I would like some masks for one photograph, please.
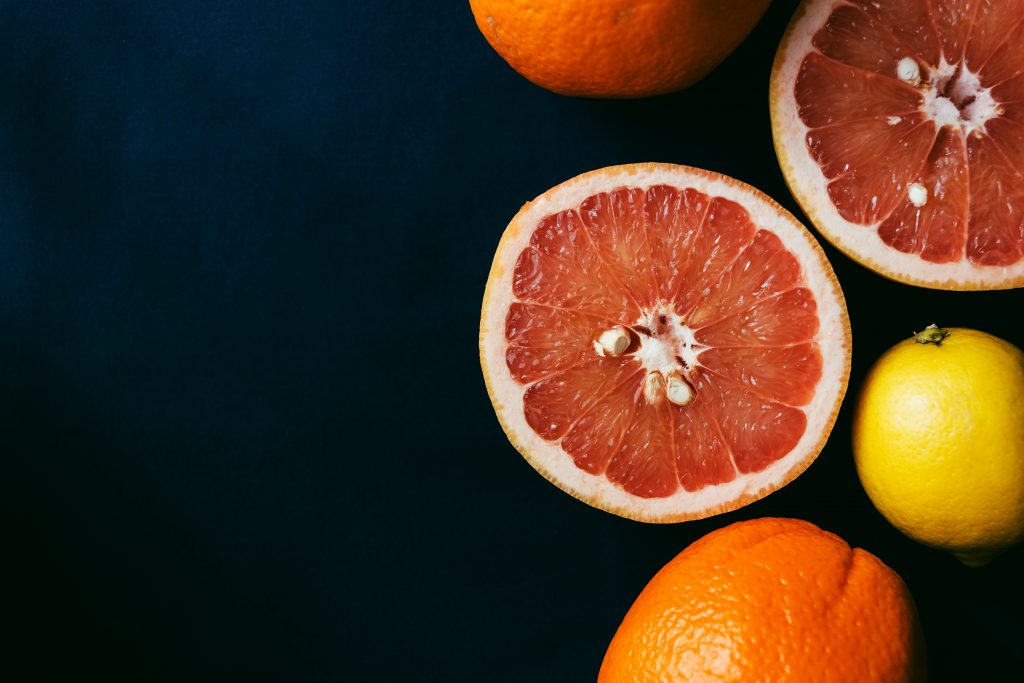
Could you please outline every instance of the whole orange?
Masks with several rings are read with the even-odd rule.
[[[664,567],[641,592],[614,636],[601,667],[598,682],[662,683],[670,681],[735,682],[813,681],[817,683],[857,682],[892,683],[924,680],[924,644],[912,599],[900,577],[874,556],[809,523],[797,520],[765,518],[733,524],[699,539]]]
[[[747,36],[767,8],[769,0],[549,0],[469,0],[477,25],[493,48],[518,72],[537,85],[561,94],[596,97],[643,97],[682,89],[700,80],[724,59]]]

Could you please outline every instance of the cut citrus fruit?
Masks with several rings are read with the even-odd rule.
[[[811,235],[789,214],[759,191],[731,178],[699,169],[663,164],[637,164],[589,172],[557,186],[523,208],[507,227],[495,255],[484,297],[480,334],[481,363],[492,403],[509,439],[538,471],[562,489],[592,505],[636,520],[668,522],[705,517],[745,505],[790,482],[815,459],[830,431],[847,384],[851,349],[849,324],[842,293],[825,256]]]
[[[779,160],[790,189],[821,233],[853,259],[891,279],[941,289],[1000,289],[1024,285],[1024,3],[1012,0],[806,0],[793,18],[776,56],[771,85],[772,128]]]

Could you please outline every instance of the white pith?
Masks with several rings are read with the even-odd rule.
[[[837,7],[846,4],[843,0],[805,0],[794,19],[777,54],[771,82],[772,126],[776,149],[791,191],[822,234],[837,247],[858,261],[892,278],[922,286],[947,289],[989,289],[1013,286],[1024,278],[1024,259],[1007,266],[976,265],[965,258],[949,263],[932,263],[915,254],[901,252],[885,244],[878,235],[879,224],[861,225],[848,221],[840,215],[827,192],[828,180],[806,146],[806,136],[810,129],[799,117],[795,95],[795,83],[803,59],[812,52],[820,52],[811,44],[814,36]],[[937,84],[953,77],[958,67],[943,60],[935,69],[922,74],[920,83],[924,100],[921,110],[939,126],[949,125],[965,136],[984,134],[986,122],[1003,113],[1001,104],[993,98],[990,89],[981,87],[977,75],[963,68],[950,94],[962,101],[972,94],[976,99],[961,110],[949,98],[941,96]],[[893,68],[893,76],[910,83],[913,75],[901,59]],[[935,194],[937,188],[927,188],[929,195]],[[889,125],[900,123],[889,117]],[[907,178],[907,185],[915,179]]]
[[[481,355],[492,403],[512,442],[539,471],[571,494],[603,509],[634,519],[660,522],[707,516],[762,496],[795,477],[813,460],[831,427],[848,378],[850,351],[849,333],[843,296],[816,242],[797,220],[752,188],[723,176],[667,164],[645,164],[615,168],[583,175],[566,182],[526,205],[506,230],[492,266],[481,321]],[[796,258],[802,268],[805,285],[815,294],[820,327],[814,339],[822,352],[822,375],[811,403],[801,408],[807,415],[807,428],[792,450],[760,472],[738,474],[733,481],[688,492],[683,489],[666,498],[642,498],[627,492],[601,475],[592,475],[578,468],[557,442],[544,440],[527,424],[523,410],[523,397],[527,388],[512,377],[506,365],[505,317],[513,300],[512,279],[515,262],[541,218],[578,205],[589,196],[621,187],[645,188],[661,184],[696,190],[735,201],[747,209],[758,228],[773,232]],[[652,338],[636,352],[637,359],[647,370],[667,373],[679,367],[672,349],[688,348],[683,357],[691,368],[697,363],[700,349],[693,341],[693,332],[678,317],[669,321],[678,334],[675,345],[664,339]]]
[[[938,127],[949,126],[960,131],[964,136],[979,131],[985,134],[987,121],[999,115],[1001,111],[991,92],[991,88],[983,87],[978,75],[964,65],[958,72],[957,65],[950,63],[943,57],[937,67],[930,71],[930,75],[921,85],[927,84],[922,90],[924,101],[921,109]],[[964,102],[970,99],[974,100],[961,109],[954,101]],[[946,91],[948,86],[950,97],[942,95]]]
[[[658,330],[658,316],[663,315],[667,320],[667,334],[639,335],[639,347],[634,356],[648,372],[659,372],[666,376],[673,371],[684,371],[676,359],[679,355],[690,368],[697,363],[697,351],[700,347],[696,342],[693,331],[685,325],[685,321],[666,305],[658,311],[645,314],[636,324],[651,330]]]

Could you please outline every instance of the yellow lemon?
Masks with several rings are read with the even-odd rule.
[[[970,566],[980,565],[1024,538],[1024,353],[1014,345],[984,332],[957,328],[942,329],[933,326],[888,350],[875,364],[863,385],[854,422],[853,449],[860,481],[878,510],[896,527],[919,542],[949,551]]]

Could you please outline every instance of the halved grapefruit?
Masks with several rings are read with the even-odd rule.
[[[507,227],[496,252],[485,291],[479,341],[484,378],[497,416],[511,442],[540,473],[571,495],[599,508],[642,521],[671,522],[705,517],[746,505],[791,481],[814,460],[830,432],[847,385],[852,344],[843,294],[819,245],[794,218],[762,193],[734,179],[699,169],[663,164],[637,164],[592,171],[557,186],[522,208]]]
[[[1024,286],[1024,3],[1019,0],[806,0],[795,14],[777,53],[771,80],[771,118],[777,156],[792,192],[820,232],[853,259],[890,278],[915,285],[946,289],[999,289]]]

